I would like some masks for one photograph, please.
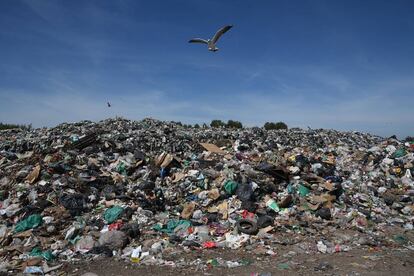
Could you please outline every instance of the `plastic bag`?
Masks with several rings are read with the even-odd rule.
[[[121,215],[124,210],[122,207],[118,206],[114,206],[106,210],[104,214],[104,218],[107,223],[112,223],[116,220],[117,220],[120,215]]]
[[[25,231],[31,229],[35,228],[41,225],[42,221],[42,217],[38,214],[34,214],[32,215],[31,215],[25,219],[16,224],[14,231],[16,233]]]
[[[238,198],[243,202],[252,200],[253,196],[253,192],[252,185],[250,184],[241,184],[243,185],[238,185],[236,192]]]
[[[227,180],[224,184],[224,188],[227,194],[232,195],[235,193],[238,186],[238,183],[232,180]]]
[[[159,225],[161,224],[156,224],[153,228],[154,230],[162,232],[169,234],[172,234],[175,230],[177,228],[183,229],[187,229],[191,226],[191,222],[187,220],[176,220],[172,219],[174,220],[169,220],[167,224],[164,226]]]
[[[55,257],[52,253],[52,252],[48,250],[49,251],[42,251],[40,248],[36,247],[30,252],[30,256],[41,257],[46,260],[49,261],[53,260]]]

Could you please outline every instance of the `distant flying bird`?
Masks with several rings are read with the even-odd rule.
[[[111,105],[108,101],[107,103],[107,106],[110,107],[111,107]]]
[[[219,50],[220,49],[216,47],[216,44],[220,37],[234,26],[230,25],[227,25],[217,31],[213,38],[207,40],[199,38],[196,38],[189,40],[189,43],[200,43],[207,44],[208,46],[208,50],[211,51],[215,52]]]

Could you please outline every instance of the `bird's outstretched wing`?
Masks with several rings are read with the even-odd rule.
[[[195,38],[190,40],[189,39],[189,43],[199,43],[208,44],[208,41],[200,38]]]
[[[233,27],[232,25],[228,25],[226,26],[225,26],[217,31],[213,38],[212,37],[212,42],[215,43],[216,43],[221,36]]]

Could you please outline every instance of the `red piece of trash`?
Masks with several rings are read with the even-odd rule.
[[[216,242],[208,241],[209,242],[204,242],[203,245],[204,248],[216,248],[217,246]]]
[[[256,214],[246,211],[248,210],[243,210],[242,214],[241,214],[243,219],[254,219],[255,215]]]
[[[109,231],[118,230],[120,230],[123,225],[123,223],[121,222],[117,222],[110,224],[108,228],[109,228]]]

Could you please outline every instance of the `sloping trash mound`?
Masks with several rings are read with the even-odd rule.
[[[413,230],[414,162],[414,142],[383,138],[363,133],[319,129],[267,131],[261,128],[232,129],[198,128],[183,127],[179,124],[148,119],[133,121],[118,118],[97,122],[85,121],[26,131],[14,129],[0,132],[0,272],[56,273],[66,261],[91,259],[100,256],[119,258],[136,263],[175,266],[193,265],[208,267],[211,263],[196,263],[192,260],[165,261],[163,253],[173,250],[217,250],[221,248],[255,250],[259,248],[269,255],[276,254],[274,244],[284,244],[283,237],[309,237],[302,249],[311,254],[332,254],[361,246],[382,247],[399,247],[412,251],[414,247],[406,234]],[[214,264],[230,267],[246,265],[243,261],[223,260]],[[334,235],[340,230],[354,231],[355,235]],[[387,234],[387,227],[394,227],[398,233]]]

